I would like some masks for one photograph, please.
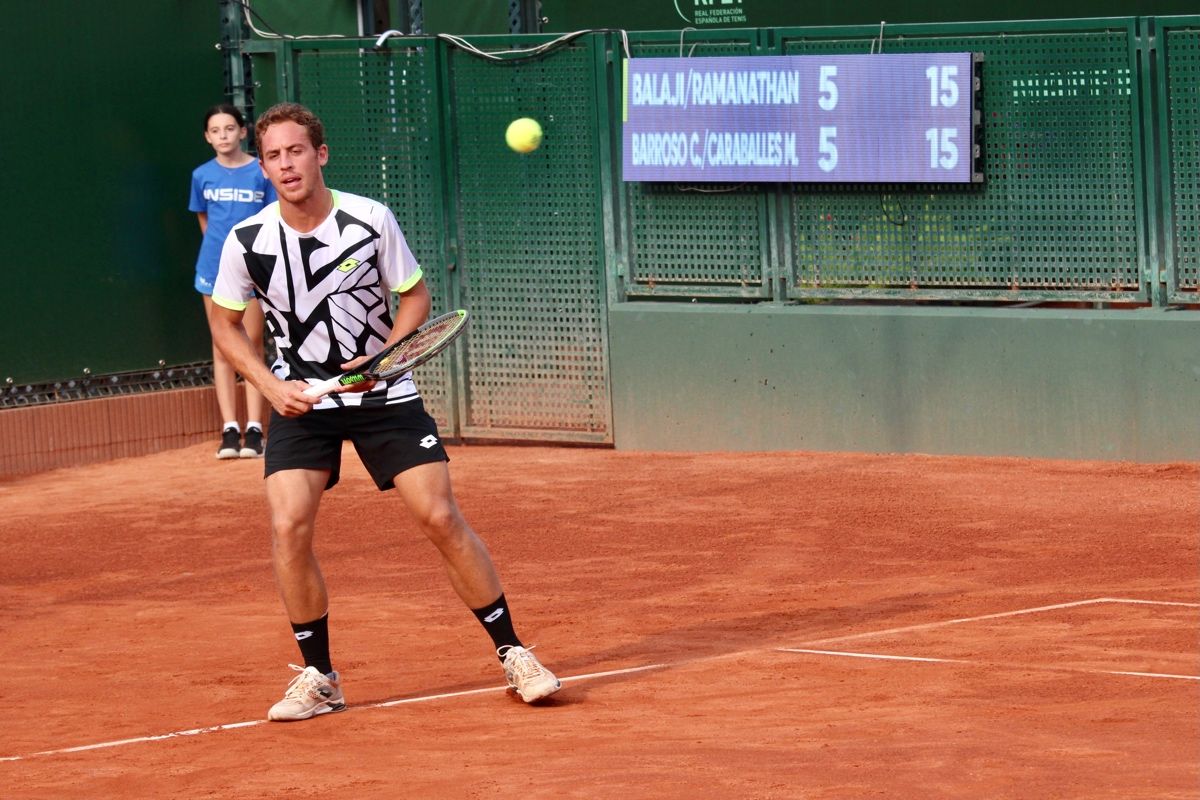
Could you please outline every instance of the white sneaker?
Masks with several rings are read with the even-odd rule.
[[[561,681],[541,664],[529,649],[519,646],[507,646],[499,648],[496,653],[503,659],[503,665],[508,686],[514,690],[526,703],[532,703],[550,696],[561,688]]]
[[[268,720],[277,721],[291,721],[308,719],[317,715],[341,711],[345,708],[343,693],[340,684],[340,678],[337,671],[324,676],[316,667],[301,667],[289,664],[290,668],[300,673],[289,685],[282,700],[274,704],[268,712]]]

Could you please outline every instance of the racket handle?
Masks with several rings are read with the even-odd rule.
[[[305,395],[312,397],[322,397],[340,385],[340,376],[325,380],[309,386],[304,392]]]

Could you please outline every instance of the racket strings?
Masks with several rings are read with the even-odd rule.
[[[459,325],[458,317],[447,320],[443,323],[418,331],[410,338],[381,358],[374,371],[380,373],[391,371],[398,366],[412,361],[435,347]]]

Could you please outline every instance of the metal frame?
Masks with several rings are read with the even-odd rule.
[[[885,28],[883,43],[895,38],[980,38],[982,50],[987,38],[1089,32],[1113,34],[1108,48],[1120,48],[1119,32],[1127,38],[1130,116],[1133,152],[1131,201],[1136,237],[1138,289],[1122,291],[915,285],[906,288],[834,287],[796,287],[790,188],[755,188],[761,280],[751,285],[735,286],[702,281],[652,282],[639,269],[633,226],[634,201],[620,177],[621,150],[620,111],[622,102],[624,54],[621,37],[613,31],[587,34],[595,93],[580,102],[591,102],[596,142],[596,243],[603,266],[602,308],[636,300],[744,303],[873,302],[884,305],[911,302],[1037,305],[1046,302],[1161,306],[1178,302],[1197,303],[1198,292],[1180,290],[1172,237],[1173,211],[1168,93],[1169,66],[1163,44],[1163,32],[1181,27],[1200,27],[1200,16],[1180,17],[1125,17],[1078,20],[898,25]],[[388,40],[382,47],[430,48],[427,82],[437,96],[432,135],[440,142],[436,202],[441,221],[447,300],[451,306],[461,305],[465,291],[460,267],[459,170],[451,46],[438,37],[403,37]],[[868,47],[879,35],[878,25],[811,28],[639,32],[628,35],[631,47],[682,43],[683,49],[705,44],[744,46],[752,54],[780,53],[797,37],[823,41],[853,39]],[[459,342],[452,351],[447,399],[453,422],[447,433],[460,438],[511,439],[612,443],[611,395],[602,398],[609,429],[603,433],[470,426],[470,358],[465,343]],[[297,85],[297,54],[309,50],[370,49],[373,39],[345,40],[242,40],[239,55],[272,58],[280,98],[303,101],[304,87]],[[473,45],[498,52],[554,41],[550,34],[472,37]],[[601,314],[600,331],[607,342],[608,314]],[[1114,104],[1122,108],[1124,94]]]
[[[1200,15],[1146,18],[1146,44],[1142,53],[1147,69],[1148,102],[1142,123],[1156,146],[1147,149],[1147,172],[1158,176],[1157,184],[1150,193],[1153,215],[1158,227],[1151,241],[1156,251],[1161,245],[1161,256],[1157,251],[1152,261],[1165,296],[1164,303],[1200,304],[1200,290],[1181,289],[1175,244],[1175,196],[1171,161],[1172,151],[1169,94],[1171,71],[1166,45],[1168,31],[1179,29],[1196,29],[1200,36]],[[1152,206],[1157,198],[1157,207]]]
[[[612,157],[610,178],[613,185],[615,220],[613,224],[620,234],[615,240],[615,258],[609,273],[614,280],[616,295],[620,300],[649,299],[725,301],[770,301],[776,297],[773,287],[779,275],[780,244],[772,223],[778,216],[780,209],[778,191],[758,191],[758,233],[762,246],[759,253],[760,281],[734,286],[728,283],[666,282],[640,272],[638,255],[633,233],[633,212],[629,186],[621,180],[622,148],[620,117],[614,113],[604,122],[611,127]],[[690,55],[699,46],[707,44],[745,46],[748,55],[764,54],[770,50],[767,31],[755,29],[708,29],[704,30],[628,32],[630,51],[635,57],[639,45],[678,45],[681,53],[686,49]],[[612,88],[609,94],[611,109],[621,109],[623,104],[625,55],[617,35],[610,37],[611,60],[609,81]]]
[[[786,224],[782,238],[785,243],[786,270],[789,277],[786,300],[799,302],[818,300],[1030,303],[1047,302],[1077,302],[1142,305],[1156,300],[1148,277],[1147,211],[1145,169],[1141,155],[1146,149],[1146,132],[1136,125],[1132,132],[1135,157],[1133,172],[1135,223],[1138,238],[1137,247],[1139,290],[1131,291],[972,287],[937,288],[915,285],[908,288],[871,288],[867,287],[819,288],[794,286],[795,265],[791,261],[792,249]],[[883,29],[881,49],[891,40],[918,38],[980,38],[982,47],[988,38],[1017,36],[1024,34],[1085,33],[1091,31],[1125,30],[1128,43],[1127,53],[1130,72],[1135,78],[1143,73],[1141,49],[1136,16],[1071,20],[940,23],[890,25]],[[880,42],[881,29],[878,24],[813,28],[779,28],[771,31],[777,52],[782,53],[788,41],[810,39],[818,42],[849,39],[861,41],[865,53],[874,42]],[[1131,92],[1131,119],[1138,120],[1143,94],[1142,83],[1134,79]],[[912,187],[903,187],[902,191],[913,191]]]

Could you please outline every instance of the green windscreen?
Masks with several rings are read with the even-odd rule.
[[[1173,256],[1175,287],[1186,294],[1176,294],[1173,299],[1194,302],[1200,285],[1200,90],[1200,16],[1170,21],[1163,31],[1165,44],[1160,51],[1165,61],[1158,78],[1165,86],[1164,114],[1169,158],[1164,175],[1167,185],[1167,252]]]
[[[524,431],[559,432],[581,441],[610,441],[605,290],[597,115],[597,37],[587,37],[536,58],[497,63],[454,47],[447,50],[449,81],[448,115],[454,134],[454,189],[458,262],[463,302],[473,315],[466,343],[468,358],[464,436],[506,437]],[[521,155],[507,148],[504,134],[511,120],[528,116],[539,120],[545,135],[540,149]]]
[[[758,184],[669,184],[626,182],[621,184],[627,227],[626,256],[629,269],[624,290],[628,296],[668,296],[682,290],[688,294],[705,293],[717,296],[766,297],[769,248],[766,222],[769,197]],[[652,33],[630,34],[630,48],[632,57],[678,57],[747,56],[754,52],[756,31],[738,31],[719,33],[656,34]]]
[[[433,295],[433,316],[451,309],[445,266],[445,224],[442,200],[442,148],[436,86],[436,57],[433,47],[394,47],[384,50],[349,48],[342,43],[297,48],[295,59],[299,100],[322,117],[331,154],[325,173],[328,186],[381,201],[392,209]],[[443,428],[451,425],[450,355],[444,354],[423,365],[414,377],[428,409]]]
[[[1068,291],[1108,300],[1140,298],[1139,181],[1140,145],[1135,118],[1138,101],[1133,69],[1133,21],[1125,21],[1107,30],[1040,30],[1035,22],[1004,35],[986,35],[986,31],[922,35],[918,32],[884,40],[886,52],[977,51],[985,54],[982,70],[985,185],[974,187],[845,187],[816,189],[796,184],[787,191],[793,270],[790,284],[792,297],[846,296],[999,297]],[[785,54],[866,53],[876,44],[868,37],[824,38],[819,31],[780,33]]]
[[[224,100],[220,53],[212,47],[219,34],[217,4],[172,0],[150,3],[116,0],[104,3],[5,3],[4,32],[10,44],[0,50],[0,80],[6,112],[0,116],[0,190],[7,202],[0,220],[0,251],[4,256],[4,313],[0,318],[0,389],[44,382],[131,371],[211,360],[212,348],[201,295],[192,287],[201,234],[196,215],[188,210],[191,171],[216,155],[203,138],[205,109]]]

